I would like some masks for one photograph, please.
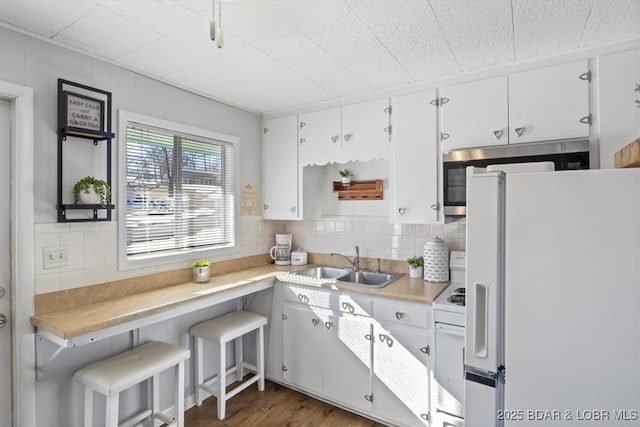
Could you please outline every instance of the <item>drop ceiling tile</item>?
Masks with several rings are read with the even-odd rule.
[[[510,0],[429,0],[432,7],[452,50],[461,71],[466,71],[494,66],[498,64],[514,61],[512,31],[511,6]]]
[[[0,21],[46,37],[51,37],[74,22],[97,5],[94,1],[85,0],[67,1],[45,0],[32,1],[18,0],[0,0]]]
[[[138,25],[162,35],[169,39],[180,41],[182,32],[186,29],[205,18],[199,16],[190,9],[173,1],[126,0],[128,1],[116,0],[98,0],[100,5]]]
[[[74,48],[109,59],[113,59],[135,50],[159,38],[159,35],[128,20],[101,6],[97,6],[81,18],[55,36],[54,40]]]
[[[232,33],[237,37],[243,39],[246,43],[259,50],[293,72],[328,91],[336,97],[350,96],[367,92],[372,89],[365,82],[347,69],[321,48],[306,37],[298,30],[269,9],[269,2],[251,2],[246,1],[224,3],[222,27],[226,33]],[[247,56],[246,61],[251,62],[252,58]]]
[[[593,4],[593,8],[589,17],[582,40],[581,47],[591,46],[604,44],[622,40],[640,38],[640,1],[636,0],[618,0],[614,2],[609,0],[595,0]]]
[[[194,49],[190,49],[182,45],[168,39],[162,37],[134,51],[120,57],[116,61],[126,67],[151,76],[161,78],[166,75],[171,74],[181,69],[206,60],[206,57]]]
[[[458,68],[452,53],[432,9],[426,1],[409,1],[405,2],[380,0],[374,1],[349,0],[348,5],[415,81],[422,81],[458,72]]]
[[[384,89],[405,84],[412,81],[411,77],[347,4],[341,1],[307,1],[293,2],[271,1],[270,5],[272,10],[296,28],[309,39],[350,71],[359,76],[374,89]]]
[[[515,28],[514,35],[516,54],[516,60],[520,60],[569,51],[580,47],[580,41],[594,0],[513,0],[513,19]]]

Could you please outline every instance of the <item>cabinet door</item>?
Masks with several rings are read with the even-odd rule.
[[[509,75],[509,99],[510,143],[517,143],[585,137],[589,136],[590,124],[581,122],[589,119],[589,82],[585,77],[589,69],[587,59],[575,62],[523,72],[516,73]]]
[[[444,87],[442,91],[442,128],[441,139],[443,151],[464,148],[500,145],[509,143],[508,130],[509,120],[507,102],[508,97],[506,76],[497,77]]]
[[[263,219],[295,219],[299,218],[298,191],[299,186],[298,171],[297,116],[293,115],[264,121],[263,150],[263,160],[262,164],[263,174]]]
[[[391,219],[393,223],[408,223],[417,224],[432,223],[438,221],[438,171],[437,126],[437,109],[429,103],[436,98],[436,92],[433,90],[396,97],[392,100],[393,113],[392,118],[393,126],[391,168],[392,203]]]
[[[343,163],[349,161],[367,161],[375,159],[388,159],[390,150],[389,103],[388,98],[374,101],[346,106],[342,106],[342,149],[336,161]]]
[[[337,107],[309,113],[300,114],[299,118],[300,122],[300,167],[311,165],[324,165],[333,161],[337,157],[341,147],[341,107]]]
[[[314,393],[321,393],[323,380],[322,357],[322,330],[324,323],[319,315],[312,310],[304,306],[285,303],[283,307],[282,335],[283,349],[283,380]]]
[[[429,417],[429,354],[430,330],[384,322],[374,325],[374,349],[373,376],[374,414],[388,419],[398,424],[411,426],[422,425],[428,425]]]
[[[328,398],[365,412],[371,412],[371,392],[371,338],[372,328],[370,319],[346,314],[339,315],[335,313],[323,324],[323,371],[324,375],[323,394]]]
[[[450,325],[442,323],[436,323],[436,338],[434,378],[436,385],[435,393],[436,417],[440,418],[440,414],[462,418],[464,410],[464,356],[465,334],[464,327]]]

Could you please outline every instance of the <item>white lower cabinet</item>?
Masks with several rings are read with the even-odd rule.
[[[429,425],[429,382],[430,372],[429,359],[431,335],[427,329],[395,324],[386,322],[381,322],[374,325],[374,354],[372,388],[374,397],[373,408],[374,415],[392,420],[398,424],[410,426]]]
[[[430,392],[432,332],[431,320],[432,310],[430,305],[379,298],[303,286],[284,284],[282,310],[283,380],[290,385],[359,413],[392,425],[405,426],[428,426],[430,417]]]
[[[283,360],[282,367],[284,380],[311,392],[322,393],[323,368],[322,357],[322,331],[323,325],[318,315],[306,306],[296,304],[284,303],[283,308],[282,324],[283,334]]]

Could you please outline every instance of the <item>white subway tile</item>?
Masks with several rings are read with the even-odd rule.
[[[60,273],[60,279],[61,289],[71,289],[81,287],[86,285],[84,274],[84,270],[76,270],[72,271],[65,271]]]
[[[35,278],[35,294],[42,294],[61,290],[61,274],[57,272],[55,273],[36,275]]]

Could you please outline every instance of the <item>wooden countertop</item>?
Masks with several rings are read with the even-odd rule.
[[[191,282],[162,288],[68,309],[32,316],[31,321],[32,325],[57,337],[66,340],[151,316],[157,315],[215,297],[248,289],[259,283],[273,281],[278,273],[285,273],[310,267],[311,265],[294,267],[286,266],[266,265],[212,277],[210,283],[200,284]],[[356,285],[342,284],[324,284],[322,287],[429,304],[447,287],[449,283],[430,283],[405,275],[383,288],[364,288]]]

